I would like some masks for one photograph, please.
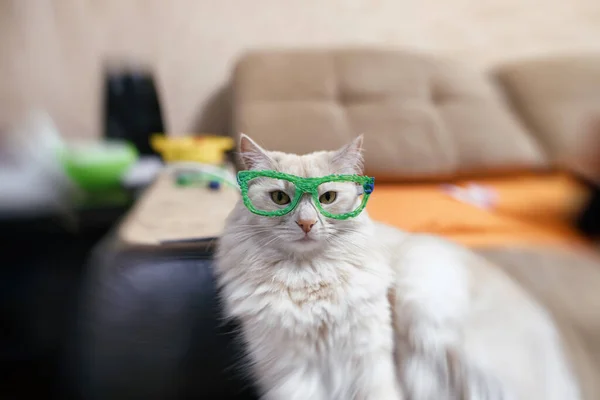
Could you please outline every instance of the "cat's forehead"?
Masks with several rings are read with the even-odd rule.
[[[333,173],[331,163],[332,153],[323,151],[304,155],[291,154],[280,152],[270,152],[269,155],[274,164],[274,169],[278,171],[302,177],[316,177],[325,176]]]

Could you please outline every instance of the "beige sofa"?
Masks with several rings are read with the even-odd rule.
[[[401,185],[409,181],[438,180],[481,174],[508,174],[518,170],[541,171],[564,169],[593,182],[600,179],[600,129],[595,134],[592,126],[595,114],[600,116],[600,56],[586,56],[527,61],[498,67],[492,71],[474,71],[459,63],[416,53],[364,50],[300,51],[252,52],[241,59],[233,73],[233,131],[247,133],[268,148],[301,153],[322,149],[333,149],[360,133],[365,133],[366,170],[380,181],[394,182]],[[583,248],[510,245],[477,249],[505,270],[544,304],[558,322],[586,399],[600,399],[600,256],[592,247]]]

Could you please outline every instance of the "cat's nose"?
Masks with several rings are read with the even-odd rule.
[[[316,224],[317,220],[311,220],[301,219],[296,221],[297,225],[306,233],[310,232],[310,231],[315,224]]]

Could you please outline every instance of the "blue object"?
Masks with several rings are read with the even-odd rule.
[[[208,185],[211,190],[218,190],[220,187],[220,182],[218,181],[213,180],[209,182],[209,185]]]

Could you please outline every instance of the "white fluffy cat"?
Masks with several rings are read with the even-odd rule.
[[[227,316],[240,321],[253,372],[264,400],[482,400],[486,399],[579,400],[578,389],[561,349],[559,336],[549,316],[515,284],[497,269],[468,251],[438,238],[406,234],[396,229],[372,222],[365,211],[354,219],[336,220],[321,216],[307,195],[290,214],[280,217],[264,217],[253,214],[240,202],[230,216],[216,256],[216,272]],[[240,144],[242,159],[248,169],[268,169],[305,177],[316,177],[334,174],[360,174],[362,170],[362,136],[336,152],[317,152],[303,156],[267,151],[243,134]],[[269,193],[254,194],[268,198]]]

